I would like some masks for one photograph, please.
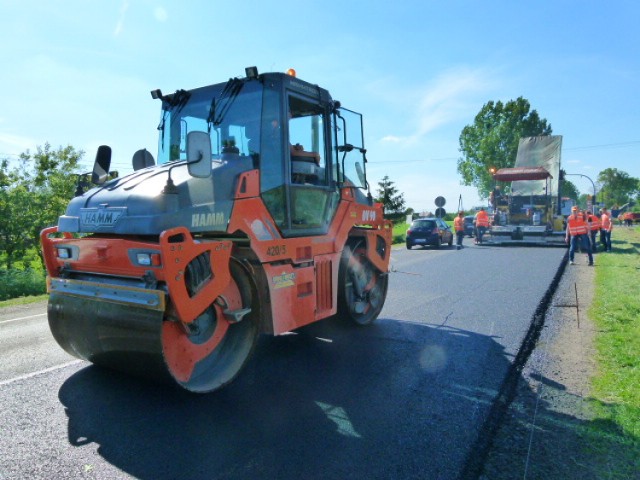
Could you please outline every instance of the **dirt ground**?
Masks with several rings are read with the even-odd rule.
[[[576,265],[567,266],[551,302],[539,340],[523,371],[518,384],[516,397],[510,406],[505,419],[495,437],[481,476],[482,480],[507,479],[545,479],[640,478],[640,472],[634,472],[632,465],[624,465],[620,469],[620,460],[615,456],[619,449],[619,436],[614,433],[603,440],[602,435],[593,434],[595,424],[613,431],[611,425],[600,425],[588,399],[590,379],[595,371],[593,338],[595,328],[586,315],[593,297],[595,270],[597,266],[597,254],[594,268],[587,266],[587,259],[576,255]]]

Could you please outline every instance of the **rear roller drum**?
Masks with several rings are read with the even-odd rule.
[[[341,318],[348,319],[360,325],[368,325],[376,319],[383,307],[387,292],[388,276],[376,269],[366,256],[366,242],[362,240],[347,245],[343,253],[340,264],[338,302],[338,314]]]

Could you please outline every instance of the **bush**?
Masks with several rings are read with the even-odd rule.
[[[46,288],[45,275],[44,271],[33,269],[18,270],[13,269],[9,270],[0,270],[0,301],[21,297],[35,295],[40,295],[46,293]]]
[[[392,244],[404,243],[406,236],[406,231],[409,226],[406,222],[402,221],[394,224],[392,234],[393,235],[392,240]]]

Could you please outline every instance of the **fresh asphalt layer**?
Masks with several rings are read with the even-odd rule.
[[[214,394],[193,395],[165,385],[158,385],[76,362],[59,349],[48,332],[44,304],[32,319],[8,321],[27,314],[0,315],[0,426],[0,479],[35,478],[225,478],[341,479],[346,478],[459,478],[473,471],[477,448],[491,421],[495,400],[500,397],[522,345],[563,261],[566,249],[475,246],[467,239],[465,249],[393,249],[388,299],[378,321],[366,328],[347,326],[335,321],[323,321],[282,337],[262,337],[251,360],[234,383]],[[21,360],[10,362],[4,350],[11,348],[11,356]]]

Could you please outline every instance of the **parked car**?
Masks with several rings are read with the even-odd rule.
[[[475,236],[475,216],[471,215],[464,217],[464,231],[465,235],[471,237]]]
[[[411,249],[415,245],[420,245],[424,246],[429,245],[439,248],[442,244],[447,243],[450,247],[453,243],[453,239],[454,235],[450,226],[440,218],[433,217],[427,218],[420,218],[413,221],[406,234],[406,245],[407,249]]]

